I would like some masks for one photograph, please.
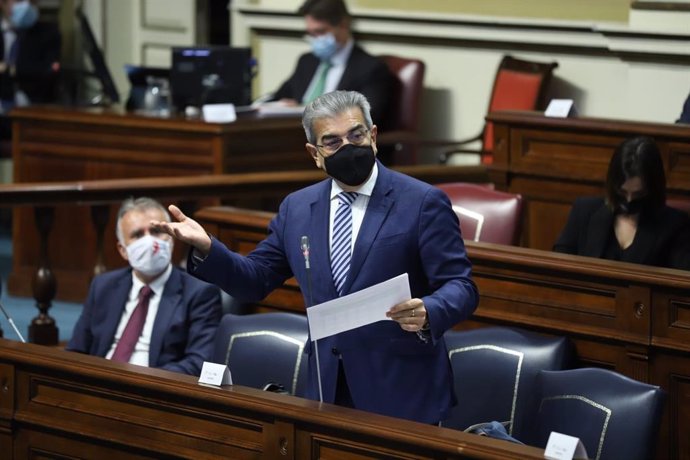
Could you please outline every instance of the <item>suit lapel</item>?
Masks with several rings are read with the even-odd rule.
[[[295,92],[299,97],[300,102],[307,90],[312,79],[313,79],[320,62],[318,58],[311,54],[310,53],[308,57],[305,61],[304,72],[302,77],[295,80],[296,85]]]
[[[113,344],[116,332],[125,308],[132,286],[132,274],[131,270],[124,270],[122,275],[116,282],[113,287],[111,292],[105,294],[104,298],[107,299],[104,303],[106,310],[106,318],[104,322],[103,338],[96,352],[98,356],[105,357]]]
[[[347,279],[343,288],[345,293],[349,293],[353,283],[359,274],[372,245],[376,238],[394,202],[395,202],[390,172],[378,162],[378,166],[379,174],[367,207],[366,212],[355,243],[351,261],[350,270]]]
[[[337,86],[337,89],[343,90],[352,88],[351,80],[355,79],[355,75],[359,68],[357,64],[359,57],[360,50],[356,44],[353,48],[346,64],[346,66],[340,81]]]
[[[151,336],[151,340],[149,350],[149,367],[156,367],[162,348],[163,340],[166,333],[169,329],[169,325],[173,318],[176,309],[181,302],[182,290],[182,278],[179,271],[173,268],[170,276],[164,287],[154,322]]]
[[[585,247],[584,255],[598,258],[603,256],[605,247],[609,240],[613,224],[613,215],[604,203],[602,206],[593,213],[589,223],[587,234],[594,236],[587,239]]]
[[[311,205],[310,229],[312,233],[310,237],[312,267],[321,267],[317,273],[324,273],[323,278],[319,277],[321,286],[326,286],[329,292],[328,296],[332,298],[337,296],[334,283],[331,275],[329,230],[330,212],[330,198],[331,180],[324,180],[321,189],[317,192]]]

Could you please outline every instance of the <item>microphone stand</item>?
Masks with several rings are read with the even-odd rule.
[[[301,237],[301,247],[305,261],[305,267],[307,278],[307,286],[308,298],[309,298],[307,307],[313,306],[313,296],[310,271],[309,252],[309,240],[307,235]],[[317,340],[314,341],[316,363],[317,367],[317,377],[319,392],[319,401],[323,404],[322,380],[321,379],[320,364],[318,344]]]

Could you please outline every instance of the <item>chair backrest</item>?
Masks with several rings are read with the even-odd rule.
[[[425,70],[425,64],[422,60],[389,55],[382,55],[378,57],[384,61],[393,76],[389,111],[386,118],[388,124],[384,128],[388,130],[417,132],[418,128],[421,108],[421,100]]]
[[[458,182],[459,183],[445,183],[435,185],[447,194],[459,218],[461,230],[465,239],[470,240],[511,245],[517,245],[520,237],[523,203],[521,195],[498,191],[484,185]]]
[[[559,65],[555,62],[549,63],[540,63],[518,59],[505,55],[498,68],[493,87],[488,111],[511,110],[533,110],[542,108],[546,91],[551,80],[554,69]],[[486,123],[483,135],[483,151],[493,151],[493,123]]]
[[[533,416],[530,432],[520,440],[536,446],[545,447],[550,433],[554,431],[579,438],[586,448],[589,458],[599,460],[627,459],[632,460],[653,458],[658,430],[661,419],[665,394],[659,387],[639,382],[609,370],[594,368],[583,368],[557,372],[541,372],[538,377],[537,394],[539,403]]]
[[[530,420],[525,417],[534,413],[534,389],[539,371],[545,369],[563,369],[569,366],[572,360],[573,351],[566,337],[549,337],[516,328],[500,327],[489,327],[466,331],[448,330],[444,336],[454,376],[455,392],[459,402],[442,426],[464,430],[475,424],[494,421],[510,423],[506,428],[509,434],[519,439]]]
[[[280,384],[291,394],[300,396],[304,394],[307,360],[303,352],[308,336],[308,325],[306,316],[291,313],[274,312],[260,314],[240,315],[228,314],[224,315],[216,333],[214,346],[213,361],[222,364],[227,364],[230,370],[233,383],[256,388],[262,388],[268,383]]]

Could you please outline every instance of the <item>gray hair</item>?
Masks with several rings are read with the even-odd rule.
[[[160,210],[164,215],[167,222],[171,221],[170,216],[166,208],[160,203],[154,199],[147,197],[143,197],[135,198],[131,197],[125,200],[124,200],[118,212],[116,226],[116,232],[117,240],[124,246],[124,237],[122,233],[121,224],[122,219],[125,214],[133,210],[143,212],[152,209]]]
[[[352,108],[359,108],[363,115],[366,128],[370,130],[373,125],[370,112],[371,110],[369,102],[364,95],[355,91],[335,91],[322,95],[307,105],[303,114],[302,123],[308,142],[315,145],[317,141],[313,128],[315,121],[324,118],[332,118]]]

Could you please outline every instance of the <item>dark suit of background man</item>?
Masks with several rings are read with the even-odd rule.
[[[372,117],[381,123],[386,115],[389,103],[391,82],[391,74],[383,61],[369,54],[354,42],[351,31],[351,17],[343,0],[306,0],[297,12],[304,17],[307,36],[312,48],[312,52],[301,55],[293,73],[274,94],[273,99],[288,99],[300,104],[306,104],[322,93],[329,92],[337,89],[358,91],[367,97],[372,109]],[[315,87],[319,86],[319,78],[327,60],[333,66],[328,70],[323,90],[314,92]]]
[[[318,344],[323,396],[323,401],[431,424],[441,421],[455,402],[452,374],[443,337],[444,332],[472,314],[478,304],[478,295],[460,232],[458,220],[445,194],[435,187],[388,169],[376,160],[377,127],[373,125],[366,99],[360,93],[337,91],[321,96],[306,107],[302,120],[308,139],[306,147],[315,164],[332,177],[287,196],[269,227],[269,235],[246,257],[232,252],[216,239],[211,239],[199,224],[185,216],[174,205],[169,208],[179,223],[153,223],[196,248],[188,263],[196,276],[216,284],[240,300],[257,301],[294,275],[302,288],[306,305],[318,304],[368,287],[404,273],[408,274],[413,299],[392,307],[387,314],[393,321],[381,321],[319,340]],[[314,346],[308,348],[309,374],[307,396],[318,400],[319,393]],[[301,243],[302,236],[307,236],[310,243],[311,283],[307,273]],[[346,197],[353,201],[350,208],[340,202]],[[351,211],[351,228],[347,224],[347,211]]]
[[[193,277],[171,265],[172,241],[169,235],[150,229],[151,220],[170,220],[167,211],[157,201],[147,198],[125,200],[120,210],[117,223],[118,249],[122,257],[130,263],[130,268],[116,270],[98,276],[93,280],[84,309],[76,325],[67,349],[120,361],[199,376],[203,362],[210,359],[215,332],[221,316],[220,296],[217,288]],[[153,291],[146,307],[138,304],[139,293],[146,285]]]

